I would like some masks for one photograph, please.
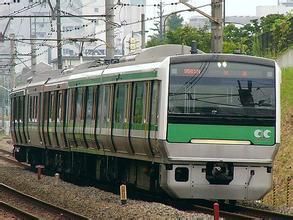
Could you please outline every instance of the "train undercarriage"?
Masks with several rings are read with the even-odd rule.
[[[16,146],[14,150],[15,157],[18,161],[30,164],[33,171],[37,165],[44,165],[45,169],[44,172],[49,175],[53,175],[60,172],[61,178],[75,182],[75,181],[86,184],[92,184],[96,182],[110,182],[116,184],[129,184],[137,188],[149,191],[156,192],[160,190],[159,183],[159,171],[160,165],[156,163],[152,163],[143,161],[133,160],[108,156],[103,156],[92,154],[82,153],[70,151],[62,151],[50,149],[27,147],[21,147]]]

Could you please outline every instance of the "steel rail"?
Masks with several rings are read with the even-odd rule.
[[[5,192],[10,194],[13,196],[19,197],[21,199],[19,200],[24,200],[30,203],[34,204],[34,206],[38,206],[39,207],[44,208],[49,211],[49,212],[57,215],[60,216],[62,215],[62,218],[67,219],[74,219],[87,220],[88,218],[84,216],[74,212],[67,209],[64,209],[60,207],[54,205],[41,200],[34,197],[21,192],[11,187],[1,183],[0,186],[0,192]]]
[[[237,213],[226,211],[220,210],[219,215],[220,213],[220,217],[222,217],[227,220],[228,219],[235,219],[244,220],[248,219],[250,220],[255,219],[255,217],[251,215],[241,214],[242,213]],[[214,209],[206,206],[204,205],[192,205],[195,211],[201,212],[207,214],[213,215],[214,211]]]
[[[31,214],[16,207],[4,202],[0,201],[0,207],[4,210],[16,216],[18,218],[16,219],[31,220],[38,220],[39,218],[34,215]]]
[[[286,214],[274,211],[266,210],[258,208],[251,207],[240,205],[235,205],[235,207],[234,207],[230,205],[229,209],[233,208],[235,209],[235,213],[241,213],[249,215],[254,216],[257,218],[264,219],[285,220],[293,219],[293,215],[289,214]]]
[[[30,168],[30,165],[25,163],[22,163],[18,161],[13,157],[12,153],[2,149],[0,149],[0,159],[10,163],[13,164],[14,164],[20,167],[26,168]],[[6,156],[7,154],[11,156],[12,157],[8,157]],[[3,155],[4,154],[6,155]]]

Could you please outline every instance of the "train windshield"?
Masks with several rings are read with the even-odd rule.
[[[189,63],[171,64],[170,69],[169,108],[168,106],[169,115],[176,115],[187,116],[187,115],[216,117],[225,116],[238,117],[275,118],[275,104],[276,100],[275,91],[275,73],[274,67],[251,64],[224,61],[222,62],[197,62]]]

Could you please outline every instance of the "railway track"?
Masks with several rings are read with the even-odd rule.
[[[285,214],[257,208],[248,207],[240,205],[235,205],[223,204],[224,203],[220,204],[220,217],[230,220],[237,219],[241,220],[244,219],[255,219],[276,220],[286,220],[293,219],[293,215]],[[181,203],[179,209],[185,208],[182,209],[187,210],[185,211],[190,210],[207,214],[213,215],[214,211],[212,202],[203,200],[204,201],[197,201],[193,203],[189,201],[185,201],[182,205]]]
[[[61,219],[63,220],[68,219],[84,220],[89,218],[73,212],[69,210],[61,208],[43,201],[31,196],[18,191],[4,184],[0,184],[1,200],[9,205],[17,208],[17,209],[36,217],[36,219]]]
[[[276,220],[280,219],[284,220],[289,219],[293,219],[293,216],[275,212],[243,206],[237,205],[220,204],[220,217],[227,219],[271,219]],[[213,203],[209,201],[201,200],[194,203],[189,200],[187,201],[177,203],[173,201],[159,201],[162,200],[157,197],[156,196],[155,200],[172,206],[186,211],[193,211],[213,215],[214,210],[213,209]],[[29,168],[30,166],[26,164],[18,162],[12,157],[12,153],[2,149],[0,149],[0,158],[17,165],[22,167]],[[60,208],[53,206],[49,204],[48,205],[53,208],[45,209],[49,210],[57,208],[57,210],[51,212],[57,214],[64,213],[68,212]],[[152,196],[146,196],[144,192],[142,197],[141,193],[137,193],[141,196],[135,199],[143,198],[149,201],[152,201]],[[63,219],[88,219],[85,217],[81,217],[67,218],[67,214],[63,214]],[[0,193],[4,189],[9,192],[9,186],[6,190],[6,186],[0,183]],[[107,191],[115,191],[109,186],[104,189],[105,187],[98,186],[96,187],[101,188]],[[41,201],[43,207],[48,204]],[[25,197],[26,195],[22,193],[22,197]],[[30,197],[34,200],[36,198]]]
[[[25,163],[18,162],[13,156],[12,153],[6,150],[2,149],[0,149],[0,159],[12,164],[16,165],[20,167],[26,168],[30,168],[30,165]]]
[[[35,220],[40,219],[34,215],[31,214],[25,211],[21,210],[14,206],[7,203],[3,202],[0,201],[0,211],[2,214],[2,215],[0,214],[0,218],[9,218],[14,219],[31,220]]]

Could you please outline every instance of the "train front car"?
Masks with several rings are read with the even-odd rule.
[[[170,164],[160,166],[161,187],[170,194],[179,198],[196,198],[234,200],[250,200],[261,199],[272,187],[272,164],[280,142],[280,70],[273,60],[240,55],[190,55],[186,56],[170,57],[168,100],[164,103],[168,103],[165,149]]]

